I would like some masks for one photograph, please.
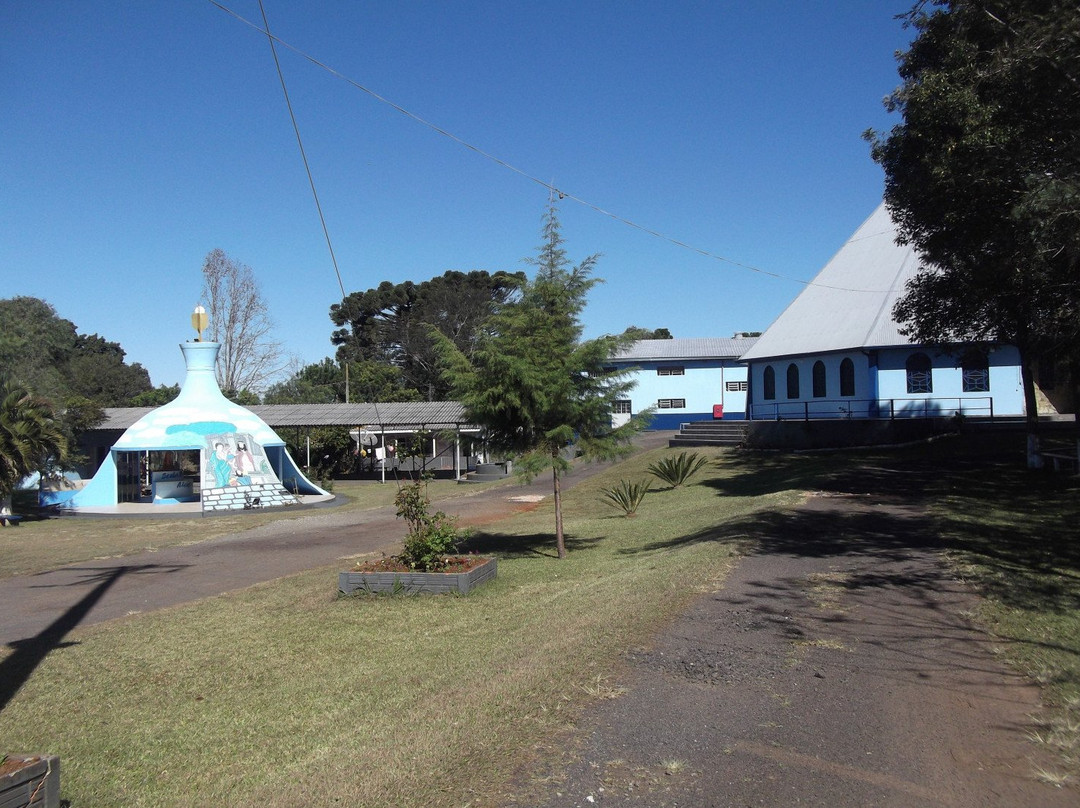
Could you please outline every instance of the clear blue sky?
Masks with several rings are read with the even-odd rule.
[[[264,0],[271,29],[278,38],[466,142],[583,201],[701,250],[793,279],[810,279],[880,202],[884,179],[860,133],[894,125],[881,100],[899,83],[894,55],[911,37],[894,16],[910,8],[910,0],[713,0],[709,2],[455,2]],[[206,0],[5,0],[0,6],[0,279],[0,297],[42,297],[80,329],[117,342],[162,385],[183,379],[179,342],[192,338],[188,315],[200,298],[202,258],[215,247],[253,268],[286,349],[305,364],[333,354],[328,308],[341,298],[266,37]],[[388,281],[425,280],[451,269],[518,270],[536,250],[548,192],[539,184],[463,147],[279,45],[281,61],[347,293]],[[723,336],[766,328],[802,287],[676,246],[566,198],[560,207],[569,258],[602,253],[585,318],[588,337],[638,326],[668,328],[677,337]],[[239,16],[261,23],[258,0],[221,0]]]

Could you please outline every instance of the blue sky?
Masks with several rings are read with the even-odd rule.
[[[779,0],[691,2],[456,2],[263,0],[275,36],[394,103],[523,172],[512,171],[417,122],[279,44],[279,56],[347,293],[388,281],[425,280],[451,269],[527,270],[521,259],[535,254],[548,192],[535,178],[570,194],[559,210],[570,259],[602,253],[585,317],[587,337],[631,326],[666,327],[677,337],[729,336],[736,331],[765,329],[880,202],[884,179],[860,133],[894,125],[881,101],[899,82],[894,54],[911,40],[895,16],[910,8],[907,0]],[[30,295],[45,299],[82,331],[116,341],[162,385],[183,379],[179,342],[190,338],[189,313],[199,300],[203,257],[215,247],[253,268],[286,349],[304,364],[331,355],[329,306],[341,297],[266,37],[207,0],[6,0],[0,6],[0,162],[0,297]],[[261,24],[258,0],[220,0],[239,17]],[[697,249],[681,247],[598,212],[598,208]],[[711,256],[785,276],[779,279]]]

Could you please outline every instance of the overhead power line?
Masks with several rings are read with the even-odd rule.
[[[794,282],[806,286],[813,286],[841,291],[880,293],[887,290],[854,289],[823,284],[768,270],[716,254],[635,222],[605,209],[537,177],[490,153],[401,106],[304,51],[272,34],[267,27],[261,27],[216,0],[208,0],[209,3],[268,38],[272,46],[276,43],[330,74],[425,127],[453,141],[482,157],[515,173],[557,195],[560,200],[567,199],[634,229],[702,256],[772,278]],[[273,55],[277,63],[276,49]],[[339,285],[342,280],[338,272]],[[306,155],[304,161],[307,168]],[[319,214],[322,220],[321,208]]]
[[[259,0],[259,7],[263,18],[264,30],[268,40],[287,107],[316,207],[343,300],[346,296],[345,290],[330,236],[321,206],[315,184],[298,125],[288,92],[285,80],[275,45],[275,37],[270,33],[268,20],[262,0]]]

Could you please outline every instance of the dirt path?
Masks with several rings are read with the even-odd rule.
[[[967,621],[974,595],[950,576],[933,551],[921,545],[930,528],[921,509],[857,496],[815,497],[794,513],[778,514],[749,529],[761,549],[741,561],[720,591],[703,597],[650,645],[627,653],[626,694],[595,707],[572,740],[566,760],[538,784],[537,776],[523,780],[517,804],[558,808],[573,806],[821,806],[827,808],[878,806],[1049,808],[1080,805],[1080,793],[1038,783],[1032,775],[1041,751],[1025,737],[1039,692],[997,663],[992,642]]]

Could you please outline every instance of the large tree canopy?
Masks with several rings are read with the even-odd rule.
[[[362,360],[349,363],[347,381],[345,367],[328,357],[320,362],[307,365],[299,369],[288,379],[270,387],[263,398],[263,404],[318,404],[322,403],[407,401],[419,400],[419,395],[416,390],[403,385],[401,371],[396,367],[371,360]]]
[[[8,380],[51,400],[58,409],[70,398],[86,399],[100,407],[127,406],[133,397],[152,389],[148,372],[138,363],[129,365],[124,362],[125,353],[121,346],[95,334],[89,335],[79,333],[74,323],[58,316],[54,308],[43,300],[31,297],[17,297],[0,301],[0,380]]]
[[[632,325],[624,330],[622,336],[635,341],[640,340],[650,340],[673,339],[673,336],[667,328],[661,328],[653,330]]]
[[[339,328],[332,334],[332,343],[339,346],[337,354],[339,361],[350,363],[365,360],[391,365],[400,370],[402,386],[415,389],[425,400],[443,400],[450,389],[441,375],[429,327],[434,327],[465,354],[470,354],[477,338],[477,329],[498,305],[507,301],[525,279],[524,273],[490,273],[478,270],[469,272],[449,271],[438,277],[417,284],[411,281],[395,284],[387,281],[363,293],[352,293],[342,303],[331,306],[330,317]]]
[[[922,0],[907,15],[917,34],[909,50],[898,57],[902,84],[886,101],[888,109],[902,113],[903,121],[886,134],[867,133],[874,158],[886,172],[886,201],[904,241],[917,247],[926,264],[897,305],[895,314],[916,342],[947,343],[976,340],[1010,342],[1020,349],[1023,361],[1027,412],[1033,430],[1037,413],[1031,367],[1039,358],[1068,358],[1076,375],[1080,344],[1080,17],[1074,0]]]
[[[485,439],[494,449],[519,457],[518,468],[528,477],[549,469],[552,473],[556,524],[556,544],[559,558],[566,556],[561,507],[561,478],[570,468],[566,455],[572,445],[588,459],[611,459],[629,450],[629,439],[641,428],[651,413],[640,415],[619,429],[612,428],[613,401],[624,397],[633,385],[626,372],[608,369],[611,356],[631,339],[609,336],[583,342],[581,316],[589,289],[598,281],[590,276],[598,258],[594,254],[573,267],[567,258],[554,205],[544,215],[544,239],[537,258],[529,260],[537,269],[534,280],[523,283],[521,295],[502,303],[479,331],[471,357],[446,337],[437,335],[439,355],[455,396],[463,402],[467,418],[483,427]]]

